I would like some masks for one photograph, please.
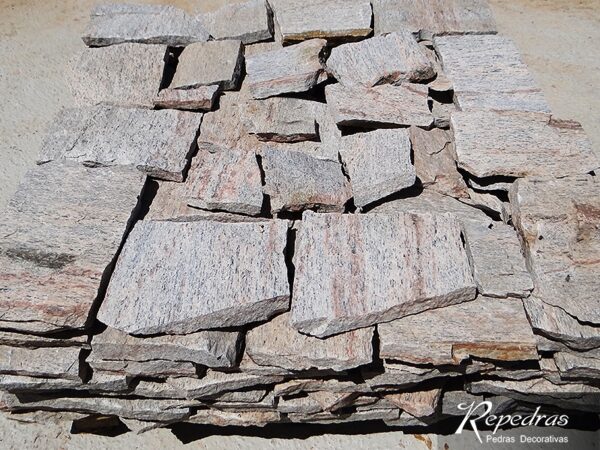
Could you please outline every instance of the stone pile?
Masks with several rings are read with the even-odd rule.
[[[489,399],[497,412],[526,407],[521,402],[596,412],[600,363],[600,185],[594,173],[600,166],[579,124],[554,117],[511,40],[497,34],[485,1],[326,0],[322,1],[254,0],[195,17],[171,7],[118,5],[96,7],[83,40],[90,46],[73,59],[68,79],[80,106],[62,111],[49,130],[36,167],[27,174],[0,220],[0,408],[18,420],[48,420],[48,413],[73,421],[92,416],[116,416],[131,430],[142,431],[175,423],[258,426],[279,422],[324,423],[383,420],[390,426],[425,426],[463,415],[459,405]]]

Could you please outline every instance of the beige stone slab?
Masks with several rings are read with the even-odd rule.
[[[536,342],[521,302],[517,299],[498,299],[480,296],[474,301],[427,311],[391,322],[377,325],[380,338],[380,356],[416,364],[459,364],[467,358],[472,357],[503,361],[538,360]]]
[[[272,41],[274,42],[262,42],[254,43],[249,45],[245,45],[245,56],[246,58],[262,53],[275,50],[279,50],[283,48],[282,42]]]
[[[407,214],[374,214],[362,215],[318,214],[305,211],[297,236],[294,259],[295,275],[292,309],[292,325],[303,333],[323,337],[387,321],[429,309],[454,304],[473,299],[476,294],[471,272],[460,236],[460,227],[455,219],[443,216]]]
[[[40,348],[41,347],[77,347],[86,349],[90,348],[87,335],[69,336],[71,337],[60,335],[37,335],[13,332],[9,331],[0,331],[0,345],[15,347]]]
[[[242,426],[263,427],[270,423],[276,423],[280,421],[280,416],[278,412],[272,411],[248,411],[244,412],[222,411],[213,409],[209,410],[199,410],[186,421],[190,423],[221,426]]]
[[[1,212],[0,231],[0,321],[3,328],[26,332],[42,333],[67,329],[84,329],[90,322],[89,312],[106,280],[110,265],[118,250],[138,202],[138,198],[144,185],[145,176],[134,168],[120,167],[106,167],[90,168],[71,162],[54,162],[35,167],[26,174],[6,209]]]
[[[215,103],[219,89],[218,85],[211,85],[209,86],[201,86],[189,89],[176,89],[168,88],[160,90],[153,100],[154,105],[160,108],[190,110],[193,111],[210,111]]]
[[[496,194],[485,192],[478,192],[472,189],[468,188],[469,199],[459,199],[465,203],[482,210],[492,217],[500,220],[505,224],[509,224],[512,213],[512,209],[509,202],[501,200]]]
[[[396,363],[393,367],[386,367],[384,372],[375,372],[363,371],[363,376],[366,383],[372,391],[396,391],[399,389],[413,389],[423,383],[433,380],[437,380],[460,377],[465,374],[465,370],[459,370],[451,371],[444,368],[422,367],[417,368]]]
[[[433,116],[428,108],[427,99],[428,92],[426,85],[412,84],[406,84],[399,86],[386,85],[376,86],[372,88],[352,87],[347,87],[341,84],[333,84],[327,86],[325,90],[327,102],[337,124],[344,126],[369,126],[387,124],[407,126],[412,125],[424,127],[430,127],[433,123]]]
[[[375,410],[368,410],[349,413],[338,414],[330,412],[325,412],[313,414],[288,414],[287,418],[292,422],[297,423],[325,423],[329,424],[355,422],[377,420],[390,420],[397,419],[400,413],[399,409],[377,409]]]
[[[60,393],[67,390],[114,393],[128,391],[130,380],[129,376],[98,372],[93,374],[92,378],[84,384],[81,379],[70,379],[39,377],[35,377],[11,375],[0,375],[0,389],[13,393]]]
[[[248,132],[247,128],[243,122],[243,112],[245,103],[249,100],[248,96],[242,92],[233,91],[231,92],[226,92],[220,97],[218,109],[204,115],[197,142],[199,149],[210,149],[217,147],[236,149],[242,149],[255,150],[248,143]]]
[[[336,393],[368,393],[372,392],[371,388],[365,383],[358,383],[348,380],[340,380],[333,378],[328,379],[318,378],[301,378],[299,379],[294,379],[278,384],[273,387],[273,393],[277,396],[291,396],[309,392],[320,392],[324,391]]]
[[[217,40],[228,39],[238,39],[247,44],[268,40],[272,37],[273,27],[273,23],[269,6],[265,0],[252,0],[241,3],[225,4],[220,8],[215,11],[198,15],[197,19],[201,21],[212,37]]]
[[[163,378],[171,376],[188,376],[192,377],[198,375],[199,370],[193,363],[185,361],[174,361],[161,359],[157,359],[146,361],[133,361],[105,360],[98,358],[92,353],[86,360],[90,367],[95,371],[107,374],[117,374],[132,377],[146,377]]]
[[[322,411],[322,407],[314,395],[308,394],[290,397],[282,397],[278,399],[277,408],[278,412],[288,414],[314,414]]]
[[[0,374],[47,377],[50,378],[61,378],[69,380],[81,381],[81,377],[79,360],[81,349],[73,347],[47,347],[35,349],[31,349],[5,346],[0,346]]]
[[[415,417],[425,417],[430,416],[436,413],[440,399],[442,391],[440,388],[430,390],[387,394],[382,397],[387,400],[405,412],[406,412]]]
[[[112,327],[133,334],[151,334],[167,332],[174,334],[186,334],[203,329],[232,327],[266,319],[289,308],[289,288],[284,257],[288,227],[287,221],[272,221],[245,223],[222,223],[206,221],[188,222],[163,222],[143,221],[138,223],[130,234],[118,260],[103,303],[98,313],[98,320]]]
[[[180,377],[167,379],[167,384],[176,389],[185,393],[186,398],[203,398],[216,395],[225,392],[274,384],[282,381],[284,376],[262,375],[254,375],[239,373],[231,373],[219,372],[209,369],[204,377],[198,378]]]

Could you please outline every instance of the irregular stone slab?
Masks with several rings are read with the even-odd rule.
[[[476,190],[481,191],[497,191],[508,192],[513,184],[514,179],[507,179],[507,181],[501,181],[495,182],[493,178],[491,179],[481,179],[469,178],[468,181],[469,186]]]
[[[339,414],[330,412],[325,412],[313,414],[288,414],[287,417],[291,422],[298,423],[340,423],[377,420],[390,420],[397,419],[400,413],[399,409],[378,409],[374,410],[370,410],[358,411],[350,413]]]
[[[279,142],[295,142],[318,139],[317,123],[316,118],[319,103],[302,99],[287,97],[274,97],[263,100],[248,102],[243,110],[249,133],[254,134],[261,140]]]
[[[359,85],[367,87],[383,84],[399,84],[407,82],[417,82],[432,79],[435,75],[433,65],[412,34],[405,31],[399,31],[382,36],[378,36],[355,43],[349,43],[333,48],[327,62],[327,71],[341,83],[348,86]]]
[[[189,89],[174,89],[170,88],[162,89],[154,99],[154,105],[160,108],[177,109],[197,111],[210,111],[213,107],[219,90],[219,86],[215,85],[209,86],[201,86]]]
[[[290,326],[290,314],[283,314],[268,322],[249,331],[246,337],[246,351],[253,361],[260,365],[275,366],[298,371],[314,368],[321,369],[331,369],[339,371],[350,369],[371,363],[373,359],[372,341],[374,328],[367,328],[346,333],[323,340],[301,334]]]
[[[229,401],[223,402],[218,399],[216,401],[210,400],[207,401],[211,408],[222,410],[232,410],[238,412],[250,411],[273,410],[276,408],[274,394],[270,393],[260,400],[247,402],[242,400],[238,401]]]
[[[198,368],[192,363],[188,362],[165,360],[160,359],[147,361],[119,361],[98,359],[93,353],[85,360],[94,371],[124,375],[130,377],[144,377],[163,378],[171,376],[197,376],[199,372]]]
[[[68,75],[69,84],[76,103],[83,106],[103,103],[115,105],[152,108],[154,98],[160,88],[165,64],[168,58],[166,45],[122,44],[103,48],[86,48],[73,59]]]
[[[267,390],[247,390],[249,391],[244,391],[226,392],[217,396],[216,399],[219,403],[259,403],[267,397]]]
[[[75,108],[63,110],[52,125],[44,142],[38,160],[38,164],[61,159],[72,160],[95,166],[132,165],[154,177],[175,181],[183,181],[183,175],[202,117],[199,113],[170,110],[153,111],[151,110],[105,106],[95,106],[86,108]]]
[[[367,370],[363,371],[363,377],[366,383],[372,391],[386,391],[402,389],[413,388],[429,380],[446,379],[453,377],[460,377],[464,375],[464,371],[456,370],[454,371],[429,367],[424,368],[404,365],[394,364],[395,367],[386,367],[384,373],[379,372],[375,373]]]
[[[440,400],[442,390],[439,388],[429,390],[391,394],[386,394],[383,398],[414,417],[427,417],[435,414]]]
[[[253,97],[259,99],[285,93],[300,92],[307,91],[326,78],[324,74],[324,68],[320,55],[327,42],[322,39],[311,39],[311,40],[295,45],[272,51],[262,53],[251,56],[246,59],[246,68],[247,76],[244,83]]]
[[[255,43],[250,45],[246,45],[244,49],[244,53],[246,58],[259,54],[275,50],[279,50],[283,48],[282,42],[273,41],[275,42],[263,42]],[[242,89],[245,88],[243,84]]]
[[[404,214],[348,215],[305,212],[297,237],[294,259],[295,270],[294,297],[292,304],[292,325],[303,333],[323,337],[387,321],[433,308],[454,304],[473,299],[476,295],[475,288],[466,254],[460,238],[460,228],[455,219],[443,216]]]
[[[536,342],[521,302],[515,299],[497,299],[480,296],[474,301],[428,311],[391,322],[377,325],[380,338],[380,357],[403,361],[416,364],[455,365],[470,357],[475,357],[503,361],[538,360]]]
[[[240,372],[251,375],[278,375],[291,376],[296,375],[296,372],[279,367],[269,366],[262,366],[255,363],[250,357],[246,351],[245,351],[239,364],[239,368]]]
[[[423,186],[427,186],[430,190],[457,198],[469,198],[467,186],[462,176],[456,168],[456,155],[451,131],[435,128],[428,131],[418,127],[410,127],[410,133],[415,171]]]
[[[356,40],[371,34],[371,6],[369,1],[363,0],[310,0],[299,3],[292,0],[270,0],[269,2],[273,10],[278,31],[284,43],[296,42],[314,38],[322,38],[334,41]]]
[[[67,337],[59,335],[57,336],[53,335],[45,336],[19,333],[7,331],[0,331],[0,345],[15,347],[40,348],[41,347],[75,347],[89,349],[90,347],[87,342],[88,338],[86,335]]]
[[[441,402],[442,408],[441,412],[443,415],[460,416],[465,416],[465,410],[459,409],[457,405],[469,405],[473,404],[475,406],[484,401],[484,397],[480,395],[474,395],[464,391],[465,390],[456,390],[452,391],[443,391]]]
[[[322,407],[314,395],[308,394],[306,395],[287,398],[278,398],[277,409],[280,413],[284,413],[288,414],[292,413],[301,414],[314,414],[322,411]]]
[[[200,86],[217,85],[224,90],[235,89],[238,85],[243,63],[242,43],[237,40],[224,40],[222,41],[214,41],[194,43],[187,46],[179,56],[176,70],[169,88],[195,88]]]
[[[20,348],[16,347],[0,346],[0,374],[47,377],[52,378],[60,378],[74,380],[81,382],[81,377],[79,363],[80,349],[67,347],[49,347],[34,349]]]
[[[600,325],[600,298],[596,293],[600,287],[600,235],[597,230],[600,219],[600,184],[592,177],[580,177],[563,180],[545,180],[541,179],[519,180],[514,184],[509,194],[513,212],[514,221],[525,243],[525,254],[535,285],[535,295],[547,304],[560,308],[583,323]]]
[[[427,100],[428,93],[426,86],[417,84],[405,84],[400,86],[382,85],[371,88],[347,87],[341,84],[333,84],[327,86],[325,90],[327,103],[338,125],[349,126],[360,126],[388,124],[407,126],[412,125],[429,128],[433,123],[433,117],[428,107]]]
[[[6,209],[1,212],[0,231],[0,324],[5,328],[21,331],[41,333],[66,329],[83,329],[93,318],[88,317],[99,291],[104,286],[111,263],[117,252],[138,202],[138,197],[144,185],[145,176],[133,168],[121,167],[107,167],[89,168],[70,162],[54,162],[35,167],[26,174]]]
[[[591,144],[580,125],[555,120],[545,114],[514,112],[455,112],[451,118],[451,124],[454,135],[458,166],[477,177],[501,176],[520,177],[542,176],[561,177],[572,175],[583,175],[599,168],[600,164],[592,149]]]
[[[136,396],[148,398],[180,399],[186,399],[185,392],[170,385],[166,381],[166,379],[150,380],[141,379],[136,381],[133,389],[131,393]],[[184,373],[183,376],[192,376]]]
[[[193,160],[186,183],[188,185],[187,194],[188,205],[208,210],[216,210],[255,216],[260,214],[263,206],[263,193],[260,168],[254,153],[246,150],[222,149],[212,148],[213,153],[201,148]]]
[[[92,11],[89,22],[82,37],[85,44],[89,46],[103,46],[129,42],[135,42],[147,44],[160,44],[172,46],[184,46],[194,42],[201,42],[209,40],[209,35],[200,22],[180,9],[171,6],[155,5],[120,4],[97,5]]]
[[[367,384],[363,383],[358,384],[352,381],[342,381],[334,378],[330,379],[314,378],[303,378],[290,380],[274,386],[273,390],[274,396],[290,396],[300,394],[304,392],[319,392],[324,391],[336,393],[368,393],[373,391]]]
[[[540,89],[529,70],[521,58],[518,49],[512,40],[500,35],[470,35],[468,36],[455,36],[435,37],[434,44],[442,62],[445,74],[453,82],[455,103],[463,111],[479,110],[514,110],[550,113],[550,109]]]
[[[358,396],[358,393],[339,393],[322,391],[320,392],[309,393],[308,395],[313,397],[321,407],[321,411],[330,412],[334,412],[347,407],[351,405]]]
[[[180,223],[143,221],[138,223],[129,236],[118,260],[103,303],[98,313],[98,319],[109,326],[131,334],[150,334],[161,333],[186,334],[202,329],[238,326],[266,319],[289,308],[289,289],[284,254],[288,226],[286,221],[273,221],[228,224],[205,221]]]
[[[273,23],[269,8],[265,0],[253,0],[237,4],[227,4],[215,11],[199,15],[197,19],[201,21],[212,37],[217,40],[226,39],[236,39],[241,40],[243,44],[248,44],[271,39],[273,31]]]
[[[270,196],[271,210],[274,214],[283,211],[299,211],[310,208],[317,208],[321,211],[343,211],[345,204],[352,196],[349,184],[344,176],[339,162],[314,158],[302,152],[288,151],[267,147],[260,150],[262,165],[265,175],[264,193]]]
[[[354,203],[359,208],[413,185],[416,179],[415,169],[411,162],[411,145],[408,131],[404,129],[385,129],[362,133],[358,133],[343,137],[340,152],[345,169],[349,176],[354,196]]]
[[[495,194],[478,192],[468,188],[469,199],[460,199],[464,202],[482,210],[492,217],[500,219],[503,223],[508,224],[510,220],[512,212],[511,210],[510,203],[504,202]]]
[[[108,327],[105,331],[92,338],[92,355],[99,359],[138,361],[147,361],[161,359],[175,361],[187,361],[210,367],[232,367],[236,364],[241,336],[240,332],[204,331],[181,336],[177,335],[169,335],[141,338],[129,335],[118,330]]]
[[[466,223],[464,227],[464,235],[466,242],[466,250],[472,265],[474,278],[480,295],[491,297],[527,297],[533,288],[533,283],[524,259],[520,242],[514,229],[507,225],[497,223],[491,228],[483,224],[473,223]]]
[[[0,375],[0,386],[2,390],[15,393],[35,393],[50,392],[59,393],[65,390],[71,390],[114,393],[128,391],[130,379],[126,376],[103,373],[94,373],[92,377],[88,382],[84,383],[80,379],[74,380],[70,380],[58,378],[32,377],[26,376],[4,375]]]
[[[280,421],[280,416],[278,412],[274,411],[248,411],[244,412],[222,411],[214,409],[208,410],[198,410],[195,415],[191,416],[186,422],[197,424],[201,424],[221,426],[254,426],[263,427],[270,423],[276,423]]]
[[[284,376],[272,376],[264,375],[262,376],[239,373],[227,373],[214,371],[209,369],[203,378],[189,378],[185,377],[171,378],[167,379],[167,384],[176,389],[185,393],[186,398],[200,398],[212,396],[228,391],[234,391],[246,388],[274,384],[283,380]]]
[[[559,352],[554,355],[554,360],[560,372],[560,377],[567,380],[578,379],[582,379],[597,380],[600,375],[600,351],[592,352],[576,353]]]

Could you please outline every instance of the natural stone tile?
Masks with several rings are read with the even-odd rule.
[[[189,188],[188,183],[184,183],[165,181],[153,181],[151,185],[156,191],[148,210],[143,218],[144,220],[165,221],[180,221],[211,220],[223,219],[223,215],[245,218],[250,218],[247,216],[243,216],[226,213],[215,213],[191,207],[187,204]]]
[[[208,86],[200,86],[195,88],[185,89],[174,89],[170,88],[162,89],[154,99],[153,104],[160,108],[177,109],[197,111],[209,111],[213,108],[219,89],[218,85],[212,85]]]
[[[353,87],[347,87],[341,84],[327,85],[325,90],[327,102],[338,125],[349,126],[359,126],[388,124],[408,126],[413,125],[424,127],[430,127],[433,123],[433,117],[428,107],[427,100],[428,91],[426,85],[412,84],[405,84],[400,86],[382,85],[371,88]]]
[[[404,411],[415,417],[426,417],[435,414],[439,404],[442,390],[439,388],[429,390],[387,394],[382,397]]]
[[[497,223],[491,228],[483,224],[473,223],[464,224],[464,235],[466,242],[466,249],[473,269],[473,273],[479,294],[491,297],[527,297],[533,288],[533,283],[522,254],[521,244],[517,234],[511,226]]]
[[[68,337],[60,335],[36,335],[7,331],[0,331],[0,345],[4,345],[14,347],[41,348],[42,347],[70,347],[89,348],[88,339],[87,335],[83,335]]]
[[[167,335],[143,338],[132,336],[118,330],[108,327],[106,330],[92,338],[92,355],[99,359],[138,361],[148,361],[161,359],[175,361],[186,361],[210,367],[233,367],[236,363],[238,356],[240,333],[235,331],[203,331],[186,335]]]
[[[164,5],[113,4],[97,5],[91,12],[90,20],[84,32],[82,38],[87,46],[103,46],[129,42],[135,42],[147,44],[160,44],[172,46],[184,46],[194,42],[208,41],[209,35],[201,23],[181,9]]]
[[[98,166],[131,165],[154,177],[175,181],[183,181],[183,174],[203,115],[198,113],[170,110],[155,111],[143,109],[125,108],[106,106],[93,107],[66,109],[59,114],[50,128],[38,158],[38,164],[61,159],[77,161],[87,165]]]
[[[593,152],[590,142],[580,125],[572,122],[557,121],[547,114],[515,112],[479,112],[456,112],[452,114],[451,124],[454,135],[458,166],[476,177],[502,176],[517,177],[545,176],[562,177],[569,175],[583,175],[600,167],[600,162]]]
[[[261,389],[256,390],[250,390],[242,391],[226,392],[219,395],[213,398],[220,403],[258,403],[265,399],[268,393],[267,390]]]
[[[130,378],[126,376],[103,373],[94,373],[91,379],[84,383],[79,379],[66,379],[58,378],[37,377],[9,375],[0,375],[0,389],[13,393],[60,393],[65,390],[69,390],[112,393],[123,392],[129,389]]]
[[[432,79],[435,75],[433,65],[412,34],[406,31],[400,31],[381,36],[377,36],[355,43],[349,43],[333,48],[327,62],[327,71],[341,83],[348,86],[359,85],[367,87],[383,84],[398,84],[408,82],[417,82]]]
[[[327,41],[321,39],[312,39],[302,43],[277,50],[256,54],[246,59],[246,68],[247,76],[244,83],[253,97],[259,99],[285,93],[302,92],[307,91],[326,78],[323,64],[321,60],[321,53]]]
[[[248,45],[245,45],[244,52],[246,58],[263,53],[271,51],[278,50],[282,49],[283,47],[282,43],[274,41],[275,42],[261,42]]]
[[[405,214],[377,214],[361,215],[317,214],[305,211],[297,237],[294,259],[295,270],[294,293],[291,312],[293,326],[303,333],[323,337],[387,321],[429,309],[467,301],[476,297],[475,286],[460,235],[460,226],[456,220],[445,216]]]
[[[128,238],[118,260],[103,303],[98,313],[98,319],[109,326],[131,334],[151,334],[160,333],[187,334],[201,329],[232,327],[267,319],[277,313],[288,309],[290,296],[284,255],[288,226],[286,221],[273,220],[263,222],[227,224],[207,221],[187,222],[138,222]]]
[[[342,211],[346,202],[352,195],[349,184],[344,176],[339,162],[314,158],[303,152],[289,151],[282,149],[274,149],[269,146],[260,150],[262,165],[265,175],[264,193],[270,196],[271,209],[274,214],[283,211],[299,211],[310,208],[317,208],[322,211]]]
[[[249,44],[261,41],[269,40],[272,36],[273,28],[273,23],[269,7],[265,0],[252,0],[243,3],[233,4],[226,4],[214,12],[201,14],[196,18],[202,22],[206,29],[214,39],[218,40],[225,39],[239,39],[245,44]]]
[[[470,357],[475,357],[503,361],[538,360],[536,342],[521,302],[516,299],[498,299],[480,296],[474,301],[427,311],[391,322],[377,325],[380,338],[380,357],[403,361],[416,364],[458,364]]]
[[[297,371],[314,368],[321,369],[331,369],[339,371],[350,369],[371,363],[373,359],[373,328],[367,328],[345,333],[325,339],[320,339],[301,334],[290,325],[290,314],[285,313],[249,331],[246,337],[246,351],[252,360],[260,365],[275,366]]]
[[[357,133],[342,138],[340,152],[345,169],[349,176],[356,206],[361,208],[368,204],[413,185],[416,179],[415,169],[411,162],[411,144],[408,131],[404,129],[385,129],[362,133]]]
[[[374,19],[375,35],[393,32],[400,30],[406,30],[412,33],[422,32],[425,36],[430,35],[492,33],[496,31],[496,26],[492,12],[486,0],[372,0]]]
[[[597,380],[600,375],[600,351],[592,351],[579,353],[573,352],[561,352],[555,353],[553,357],[562,379],[571,380],[578,380],[587,379],[593,381]]]
[[[262,427],[270,423],[275,423],[280,421],[280,416],[278,412],[274,411],[248,411],[242,412],[212,410],[199,410],[185,422],[189,423],[221,426],[245,426]]]
[[[79,363],[80,349],[73,347],[47,347],[35,349],[31,349],[5,346],[0,346],[0,374],[4,374],[56,378],[60,378],[81,381],[81,377]]]
[[[200,378],[191,378],[185,377],[171,378],[167,379],[167,384],[176,389],[185,393],[186,398],[203,398],[216,395],[228,391],[234,391],[242,389],[274,384],[283,380],[284,376],[262,375],[253,375],[241,373],[231,373],[219,372],[209,369],[204,377]]]
[[[168,58],[166,45],[128,44],[99,48],[86,48],[75,56],[71,62],[68,74],[68,79],[73,97],[76,103],[83,106],[105,103],[114,105],[152,108],[154,98],[157,94],[161,85],[165,64]]]
[[[26,174],[8,206],[0,213],[0,322],[5,329],[41,333],[66,329],[82,329],[93,319],[89,313],[105,281],[112,261],[118,250],[138,202],[138,197],[144,185],[145,176],[135,169],[126,167],[104,167],[90,168],[70,162],[54,162],[35,167]]]
[[[307,395],[287,398],[279,398],[277,405],[277,409],[280,413],[284,413],[288,414],[292,413],[299,414],[314,414],[322,411],[322,406],[317,400],[315,394],[305,394]]]
[[[314,38],[323,38],[336,41],[355,40],[369,35],[371,31],[371,6],[368,0],[309,0],[299,3],[293,0],[270,0],[269,2],[273,9],[276,25],[284,43],[303,41]]]
[[[179,56],[176,70],[169,88],[193,88],[201,86],[216,85],[225,90],[235,89],[238,85],[243,63],[243,54],[241,41],[236,40],[224,40],[220,41],[199,42],[188,45]]]
[[[94,371],[105,373],[118,374],[130,377],[144,377],[163,378],[171,376],[188,376],[192,377],[198,375],[198,369],[193,363],[185,361],[175,361],[160,359],[145,361],[129,361],[105,360],[98,358],[92,353],[86,360],[86,361]]]
[[[550,109],[540,89],[529,70],[522,60],[514,42],[508,38],[500,35],[470,35],[466,36],[450,36],[436,37],[434,41],[435,47],[442,61],[445,74],[453,82],[455,102],[459,108],[466,111],[475,110],[515,110],[539,112],[550,112]]]
[[[579,177],[561,180],[541,179],[518,180],[513,186],[509,194],[513,212],[513,220],[525,243],[525,254],[535,285],[534,295],[547,304],[560,308],[583,323],[600,325],[600,298],[596,293],[600,288],[600,238],[598,227],[600,220],[600,184],[592,177]]]

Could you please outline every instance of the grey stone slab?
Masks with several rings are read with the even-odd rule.
[[[460,377],[464,375],[464,370],[445,370],[441,368],[427,367],[417,367],[399,364],[395,363],[392,367],[385,367],[385,372],[370,372],[367,370],[363,371],[363,377],[367,385],[374,391],[396,391],[399,389],[413,389],[423,383],[433,380],[447,379]]]
[[[428,390],[387,394],[383,395],[383,398],[404,411],[415,417],[426,417],[431,416],[436,413],[441,397],[442,389],[438,388]]]
[[[469,223],[464,225],[464,235],[466,242],[467,253],[472,266],[475,281],[480,294],[490,297],[527,297],[533,289],[533,283],[525,262],[520,241],[516,232],[511,226],[497,223],[491,228],[485,224]]]
[[[540,179],[518,180],[513,186],[509,194],[513,210],[513,220],[525,244],[525,254],[535,285],[535,295],[547,304],[560,308],[581,322],[590,325],[600,325],[600,298],[596,293],[600,287],[600,261],[597,256],[600,252],[600,235],[597,230],[600,219],[600,184],[592,177],[577,177],[560,180]]]
[[[89,349],[88,339],[87,335],[74,336],[70,337],[50,335],[37,335],[13,332],[9,331],[0,331],[0,345],[15,347],[40,348],[43,347],[76,347]]]
[[[579,353],[573,352],[561,352],[555,353],[553,357],[562,379],[573,380],[589,380],[593,381],[597,380],[600,375],[600,352],[596,351]]]
[[[355,43],[349,43],[333,48],[326,64],[328,72],[341,83],[348,86],[359,85],[370,87],[382,84],[399,84],[407,82],[417,82],[432,79],[435,75],[434,68],[427,55],[410,32],[400,31],[381,36],[377,36]]]
[[[351,184],[355,205],[360,208],[410,186],[414,185],[416,178],[415,169],[411,162],[411,144],[408,130],[402,129],[385,129],[362,133],[358,133],[343,137],[341,141],[340,154]]]
[[[471,394],[462,390],[455,390],[451,391],[443,391],[441,402],[442,406],[441,412],[443,415],[460,416],[464,416],[465,410],[459,408],[459,405],[469,405],[473,404],[475,406],[484,401],[484,397],[481,395],[477,395]]]
[[[274,384],[283,380],[284,376],[264,375],[253,375],[241,373],[231,373],[219,372],[209,369],[204,377],[200,378],[192,378],[186,377],[170,378],[166,381],[168,385],[185,393],[186,398],[203,398],[213,396],[225,392]]]
[[[243,65],[243,54],[241,41],[236,40],[200,42],[187,45],[179,57],[176,69],[170,85],[171,88],[193,88],[201,86],[216,85],[225,90],[235,89],[238,85]]]
[[[307,394],[300,396],[296,396],[287,398],[283,397],[278,399],[277,409],[280,413],[291,414],[289,413],[304,414],[314,414],[322,411],[322,407],[313,394]]]
[[[235,391],[222,393],[215,397],[215,400],[221,403],[259,403],[267,397],[268,391],[263,389],[256,389],[258,390]]]
[[[58,378],[37,377],[9,375],[4,375],[0,376],[0,385],[1,389],[14,393],[60,393],[65,390],[72,390],[81,391],[115,393],[126,392],[129,388],[130,379],[128,376],[97,372],[93,374],[92,378],[85,383],[80,380],[70,380]]]
[[[493,33],[497,30],[492,12],[486,0],[372,0],[375,35],[403,30],[414,33],[421,32],[426,35]]]
[[[196,111],[210,111],[213,107],[220,88],[216,85],[200,86],[195,88],[185,89],[176,89],[168,88],[160,90],[153,100],[154,105],[160,108],[177,109]]]
[[[455,102],[459,108],[466,111],[475,110],[515,110],[539,112],[550,112],[550,109],[540,89],[529,70],[522,60],[514,42],[506,37],[498,35],[472,35],[468,36],[451,36],[435,37],[434,43],[443,65],[444,72],[454,85]]]
[[[277,50],[256,54],[246,59],[246,69],[247,75],[244,83],[253,97],[259,99],[281,94],[307,91],[326,78],[324,74],[324,66],[321,60],[321,53],[327,41],[321,39],[312,39],[305,42]]]
[[[487,192],[479,192],[469,188],[468,189],[469,198],[460,200],[465,203],[482,210],[492,217],[496,218],[507,224],[509,224],[512,213],[512,209],[509,202],[503,201],[495,194]]]
[[[273,41],[275,42],[261,42],[248,45],[245,45],[244,53],[246,58],[266,52],[275,50],[279,50],[283,48],[282,42]]]
[[[299,3],[292,0],[270,0],[269,2],[273,9],[277,28],[284,43],[296,42],[314,38],[322,38],[335,41],[355,40],[368,36],[371,31],[371,18],[372,14],[370,2],[365,0],[309,0]]]
[[[167,221],[183,221],[208,220],[215,220],[219,213],[213,213],[208,211],[190,207],[187,203],[188,198],[189,186],[187,183],[183,183],[166,181],[156,181],[156,192],[149,207],[147,214],[143,218],[144,220]],[[234,216],[233,214],[225,213],[221,213],[230,216]],[[236,215],[236,217],[248,217]]]
[[[331,369],[339,371],[347,370],[363,365],[370,364],[373,360],[373,328],[366,328],[342,334],[325,339],[321,339],[301,334],[290,325],[290,314],[285,313],[247,332],[245,349],[251,359],[259,365],[276,366],[291,370],[300,371],[313,368],[320,369]]]
[[[274,394],[270,393],[257,402],[253,399],[246,401],[242,399],[238,401],[226,401],[224,402],[219,399],[214,400],[207,400],[206,403],[210,405],[210,407],[218,410],[242,412],[259,411],[269,410],[272,411],[276,409]],[[229,395],[233,393],[225,393]]]
[[[121,106],[130,106],[152,108],[154,98],[157,94],[161,85],[165,64],[168,58],[167,47],[163,45],[149,45],[128,43],[108,47],[84,49],[74,57],[67,72],[69,84],[74,99],[77,104],[83,106],[99,104],[103,103]]]
[[[264,193],[270,196],[271,209],[274,214],[283,211],[299,211],[310,208],[317,208],[321,211],[343,211],[345,203],[352,197],[350,186],[343,173],[340,163],[335,161],[318,159],[301,152],[274,149],[269,146],[260,150],[262,165],[265,175]]]
[[[79,360],[81,349],[73,347],[47,347],[35,349],[31,349],[5,346],[0,346],[0,374],[47,377],[52,378],[60,378],[81,381],[81,377]]]
[[[85,44],[89,46],[104,46],[128,42],[133,42],[149,44],[160,44],[174,46],[184,46],[194,42],[201,42],[209,40],[209,34],[200,22],[182,10],[172,6],[154,5],[119,4],[97,5],[91,12],[90,21],[87,26],[82,37]]]
[[[96,299],[134,213],[146,177],[136,169],[125,167],[108,167],[88,168],[72,162],[54,162],[35,167],[26,174],[9,204],[1,213],[0,230],[0,322],[4,329],[41,333],[66,329],[81,329],[90,323],[89,312]]]
[[[202,117],[200,113],[171,110],[152,111],[152,110],[106,106],[89,107],[68,109],[59,114],[51,126],[43,144],[37,163],[63,159],[81,162],[86,165],[98,166],[131,165],[154,177],[175,181],[183,181],[183,175]]]
[[[99,359],[138,361],[149,361],[157,359],[176,361],[186,361],[210,367],[232,367],[237,363],[241,334],[235,331],[203,331],[186,335],[168,335],[139,338],[109,327],[106,330],[92,338],[92,355]]]
[[[118,260],[103,303],[98,313],[98,320],[112,327],[133,334],[150,334],[159,333],[186,334],[202,329],[238,326],[266,319],[288,309],[290,296],[284,255],[288,226],[286,221],[273,220],[253,223],[220,223],[207,221],[187,222],[138,222],[128,238]]]
[[[414,84],[406,84],[399,86],[383,85],[370,88],[356,87],[347,87],[341,84],[333,84],[326,87],[326,99],[337,124],[345,126],[368,126],[387,124],[407,126],[412,125],[424,127],[430,127],[433,123],[433,116],[429,110],[427,101],[428,91],[426,85]]]
[[[380,356],[416,364],[458,364],[470,357],[475,357],[503,361],[538,360],[536,342],[521,302],[517,299],[498,299],[480,296],[474,301],[423,312],[387,323],[378,325],[380,340]]]
[[[195,424],[211,425],[222,426],[263,427],[270,423],[278,423],[281,419],[279,413],[275,411],[247,411],[243,412],[212,410],[199,410],[186,421]]]
[[[593,152],[591,144],[580,125],[572,122],[559,121],[546,114],[517,112],[454,112],[451,117],[451,125],[454,135],[458,166],[476,177],[482,178],[492,176],[524,177],[539,176],[563,177],[570,175],[583,175],[600,167],[600,162]]]
[[[294,259],[295,275],[292,309],[292,325],[303,333],[323,337],[383,322],[430,309],[454,304],[474,299],[476,291],[466,254],[460,236],[460,226],[456,220],[446,216],[406,214],[374,214],[362,215],[320,214],[305,212],[297,236]]]
[[[288,414],[287,418],[292,422],[297,423],[325,423],[329,424],[379,420],[393,420],[398,418],[400,413],[400,409],[378,409],[374,410],[359,411],[348,413],[338,414],[330,412],[325,412],[313,414]]]
[[[197,19],[202,22],[206,29],[214,39],[218,40],[225,39],[239,39],[245,44],[250,44],[271,39],[273,32],[273,22],[269,6],[265,0],[252,0],[243,3],[233,4],[226,4],[216,11],[198,15]]]
[[[198,376],[199,369],[193,363],[185,361],[174,361],[162,359],[157,359],[146,361],[132,361],[106,360],[98,358],[93,354],[87,357],[86,361],[95,372],[110,374],[117,374],[132,377],[141,377],[164,378],[171,376]]]

